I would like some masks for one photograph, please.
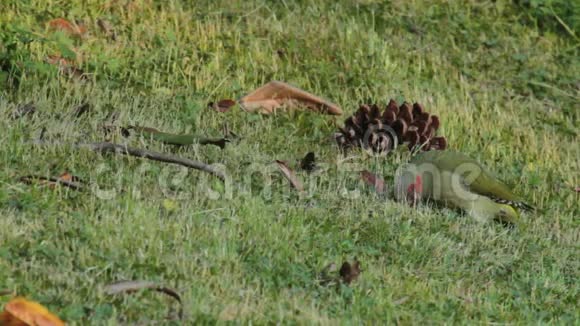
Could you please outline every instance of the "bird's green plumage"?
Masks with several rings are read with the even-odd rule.
[[[491,174],[478,162],[463,154],[451,151],[428,151],[416,155],[405,168],[400,171],[397,177],[397,193],[399,198],[408,196],[409,186],[413,184],[417,176],[421,177],[422,184],[421,197],[435,200],[454,207],[460,208],[470,213],[471,215],[485,219],[492,218],[498,218],[512,222],[519,217],[518,213],[516,208],[529,208],[508,186]]]

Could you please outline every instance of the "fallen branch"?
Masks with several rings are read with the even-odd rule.
[[[72,144],[73,147],[80,148],[86,148],[99,153],[113,153],[138,157],[146,158],[151,160],[174,164],[175,164],[202,171],[209,173],[217,177],[221,180],[225,180],[225,176],[224,172],[220,171],[209,165],[201,162],[185,158],[182,158],[171,155],[144,149],[135,148],[124,145],[117,144],[109,142],[100,142],[98,143],[88,143]],[[46,145],[50,145],[53,143],[36,142],[36,144]]]
[[[35,181],[40,181],[53,186],[56,184],[62,185],[74,190],[81,191],[84,189],[84,185],[82,183],[63,179],[60,177],[47,177],[35,175],[29,175],[19,178],[20,181],[26,184],[31,184]]]
[[[177,300],[180,305],[178,313],[178,318],[183,321],[184,315],[184,311],[183,302],[179,293],[175,290],[158,284],[153,282],[145,281],[122,281],[107,285],[103,288],[108,295],[113,295],[125,293],[130,293],[135,292],[139,290],[146,289],[150,289],[159,292],[163,293]]]
[[[88,148],[96,152],[105,153],[109,152],[145,158],[157,161],[185,166],[186,167],[203,171],[211,174],[223,180],[226,178],[223,172],[219,171],[207,164],[201,162],[152,151],[144,149],[140,149],[112,143],[108,142],[100,142],[102,143],[79,144],[79,147]]]
[[[130,126],[127,128],[123,128],[126,130],[133,130],[144,137],[151,138],[157,141],[172,145],[181,146],[196,144],[197,143],[201,145],[214,145],[220,147],[222,150],[230,140],[226,138],[218,138],[214,139],[210,138],[201,138],[196,135],[188,134],[180,135],[162,132],[154,128],[134,126]],[[227,137],[227,134],[224,136]]]

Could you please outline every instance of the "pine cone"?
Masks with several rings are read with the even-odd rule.
[[[419,148],[423,150],[443,150],[447,147],[446,139],[442,136],[435,136],[440,124],[439,118],[426,112],[422,106],[418,103],[411,105],[405,101],[400,107],[392,98],[382,112],[378,104],[363,104],[352,116],[345,120],[345,126],[334,135],[339,146],[343,151],[353,146],[371,150],[376,153],[388,153],[398,144],[406,144],[411,151]]]

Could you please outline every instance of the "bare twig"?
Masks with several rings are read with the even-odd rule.
[[[24,183],[28,184],[32,184],[36,180],[55,184],[59,184],[65,186],[74,190],[82,191],[84,189],[84,185],[82,183],[78,182],[65,180],[59,177],[48,177],[33,175],[28,175],[20,178],[19,180]]]
[[[106,142],[98,143],[81,144],[77,145],[82,148],[88,148],[96,152],[105,153],[109,152],[145,158],[157,161],[181,165],[186,167],[203,171],[211,174],[223,180],[226,178],[223,172],[219,171],[207,164],[201,162],[152,151],[144,149],[133,148],[128,146]]]
[[[112,295],[124,293],[131,293],[139,290],[146,289],[150,289],[159,292],[163,293],[177,300],[180,305],[180,308],[178,312],[178,316],[180,320],[183,320],[184,315],[184,311],[183,302],[179,293],[175,290],[171,288],[163,286],[153,282],[145,281],[121,281],[116,283],[110,284],[105,286],[104,289],[107,294]]]
[[[100,142],[98,143],[88,143],[70,144],[74,147],[79,148],[86,148],[99,153],[114,153],[145,158],[152,160],[179,165],[209,173],[217,177],[221,180],[225,180],[225,176],[224,172],[220,171],[209,165],[201,162],[153,151],[126,146],[109,142]],[[36,144],[45,145],[55,145],[52,143],[46,143],[37,141]]]

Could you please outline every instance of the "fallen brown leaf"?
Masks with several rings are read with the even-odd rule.
[[[360,266],[360,262],[355,258],[355,259],[352,264],[347,261],[344,262],[341,267],[339,271],[339,276],[340,274],[341,279],[344,283],[349,284],[354,281],[358,278],[361,272]]]
[[[0,325],[7,326],[65,326],[65,323],[58,317],[49,312],[45,307],[35,302],[20,297],[16,297],[7,303],[2,313],[0,313]]]
[[[383,179],[368,171],[368,170],[364,170],[360,172],[361,177],[364,183],[373,187],[378,194],[381,194],[385,192],[385,183]]]
[[[249,112],[256,112],[270,114],[281,108],[294,109],[301,107],[306,107],[317,112],[338,115],[342,114],[342,110],[336,105],[312,94],[283,82],[277,81],[272,81],[262,86],[240,99],[240,104],[243,109]]]
[[[304,192],[304,188],[301,182],[297,177],[292,169],[288,167],[288,166],[286,162],[279,160],[274,161],[276,162],[279,168],[284,176],[289,182],[293,188],[294,188],[300,192]]]
[[[218,103],[211,102],[208,104],[208,108],[212,109],[219,112],[226,112],[230,110],[236,103],[236,101],[229,99],[224,99],[217,102]]]
[[[148,289],[163,293],[175,299],[180,304],[180,308],[178,314],[179,319],[183,319],[184,314],[184,310],[183,303],[181,297],[177,291],[173,289],[160,285],[154,282],[146,281],[121,281],[111,284],[107,285],[103,288],[106,294],[111,295],[126,293],[132,293],[144,289]]]
[[[228,110],[236,104],[236,101],[229,99],[222,99],[224,100],[220,100],[217,104],[219,109],[224,110]]]

